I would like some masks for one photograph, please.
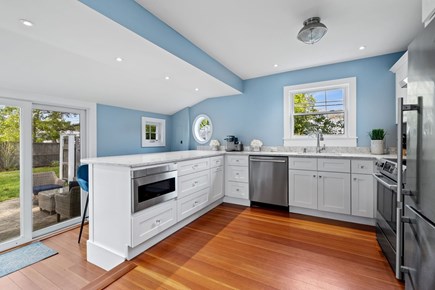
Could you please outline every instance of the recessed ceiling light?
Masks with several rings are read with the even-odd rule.
[[[116,61],[121,62],[124,60],[120,57],[118,57],[117,56]]]
[[[24,19],[20,19],[20,22],[24,25],[28,27],[32,27],[34,25],[31,21]]]
[[[199,91],[199,88],[195,88],[195,91]]]
[[[165,76],[165,80],[169,80],[171,78],[169,76]]]
[[[365,50],[366,48],[366,46],[361,46],[360,45],[359,50]]]
[[[277,66],[278,68],[278,64],[274,64],[275,69]]]

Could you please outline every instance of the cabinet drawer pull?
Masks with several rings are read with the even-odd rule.
[[[236,190],[238,193],[240,191],[238,187]]]
[[[313,175],[313,178],[317,177],[315,176],[317,175]]]
[[[319,174],[319,178],[322,178],[321,174],[320,176]]]
[[[157,219],[155,222],[156,225],[159,225],[161,221],[159,220],[161,219]]]
[[[357,181],[357,178],[355,177],[352,179],[355,181]]]

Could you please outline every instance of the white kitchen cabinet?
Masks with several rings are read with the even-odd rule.
[[[352,204],[352,215],[357,216],[372,218],[374,218],[374,181],[372,175],[364,174],[352,174],[351,180]]]
[[[353,216],[357,216],[371,218],[375,217],[374,207],[375,209],[375,182],[373,178],[372,174],[375,170],[375,163],[371,160],[363,160],[353,159],[352,162],[351,189],[352,195],[352,208],[351,213]]]
[[[209,188],[210,184],[210,170],[204,170],[199,172],[189,174],[178,177],[178,198],[182,198],[195,192],[207,188]]]
[[[224,173],[223,166],[218,166],[220,167],[211,168],[210,171],[210,186],[209,199],[209,203],[213,202],[224,196]]]
[[[350,160],[348,159],[328,158],[319,158],[317,162],[318,166],[318,171],[340,172],[342,172],[346,173],[350,172]]]
[[[177,200],[177,213],[178,221],[180,221],[188,217],[197,212],[206,206],[208,202],[209,190],[208,188],[207,188],[194,193],[181,199]]]
[[[249,188],[248,183],[235,182],[227,181],[226,184],[225,196],[241,199],[244,200],[248,200],[249,198]]]
[[[395,107],[396,115],[396,123],[397,125],[398,117],[398,105],[397,101],[399,98],[403,98],[405,104],[407,100],[407,87],[408,65],[408,53],[406,52],[390,69],[391,72],[395,73],[395,80],[396,100]],[[404,114],[404,120],[402,121],[406,122],[406,114]]]
[[[422,0],[422,22],[423,22],[425,26],[427,26],[435,16],[435,0]]]
[[[179,162],[178,161],[177,170],[178,176],[182,176],[184,175],[193,173],[209,169],[210,165],[210,159],[208,158],[201,158],[203,159],[198,159]]]
[[[289,169],[309,170],[317,170],[317,158],[306,158],[290,157],[289,160]]]
[[[317,209],[317,171],[293,170],[289,170],[289,206],[295,206],[313,209]]]
[[[332,212],[336,213],[349,214],[351,213],[351,198],[350,177],[350,173],[322,172],[318,172],[318,209],[324,211]]]
[[[224,157],[223,155],[221,156],[211,157],[210,160],[210,168],[214,168],[216,167],[223,166],[224,164]]]
[[[226,155],[225,162],[225,202],[233,203],[243,205],[249,205],[249,157],[246,155]]]
[[[159,233],[167,229],[173,225],[177,222],[176,205],[175,200],[169,200],[169,201],[156,205],[147,210],[141,211],[133,215],[131,219],[131,232],[132,234],[130,247],[134,247],[154,236]]]

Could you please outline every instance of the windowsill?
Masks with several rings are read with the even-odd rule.
[[[162,147],[166,146],[165,143],[159,142],[145,142],[147,143],[143,143],[142,146],[143,147]]]
[[[325,146],[357,147],[357,137],[333,137],[325,136],[324,141],[320,141],[322,146],[325,144]],[[297,137],[289,139],[284,139],[284,146],[315,146],[317,145],[317,141],[315,137]]]

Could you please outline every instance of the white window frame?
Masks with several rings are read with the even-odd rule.
[[[294,94],[308,91],[316,91],[327,90],[335,88],[342,88],[345,90],[344,103],[344,107],[345,133],[342,135],[324,135],[324,144],[327,146],[338,146],[355,147],[357,146],[356,123],[356,77],[350,77],[352,78],[347,78],[311,83],[289,86],[284,87],[283,99],[284,109],[284,135],[283,133],[284,146],[316,146],[316,140],[315,136],[300,136],[294,135],[294,121],[293,114],[294,110],[293,97]]]
[[[165,123],[166,123],[164,119],[153,118],[147,117],[142,117],[142,123],[141,127],[142,135],[142,147],[159,147],[166,146],[165,140],[166,128]],[[156,125],[156,130],[157,140],[150,140],[146,139],[145,129],[147,124],[154,125]]]

